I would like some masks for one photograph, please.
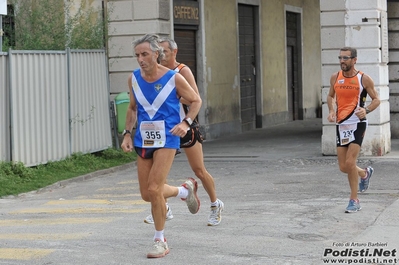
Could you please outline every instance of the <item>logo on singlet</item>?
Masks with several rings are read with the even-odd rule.
[[[342,80],[338,80],[338,84],[344,84],[344,79],[340,79]]]
[[[160,84],[155,84],[154,87],[158,92],[162,89],[162,85]]]

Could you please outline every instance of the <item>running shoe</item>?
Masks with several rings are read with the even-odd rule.
[[[370,179],[374,171],[374,169],[370,166],[369,165],[366,169],[366,178],[361,178],[359,184],[359,192],[365,192],[369,187],[370,183]]]
[[[152,214],[151,214],[147,216],[144,220],[145,223],[150,224],[154,224],[154,222]],[[173,219],[173,215],[171,210],[169,206],[166,214],[166,221],[168,221],[172,219]]]
[[[159,258],[163,257],[169,253],[169,249],[166,240],[166,238],[164,242],[160,241],[162,240],[156,239],[155,240],[151,249],[147,254],[147,258]]]
[[[347,213],[351,213],[356,212],[361,210],[361,208],[359,200],[350,199],[350,200],[345,212]]]
[[[195,179],[193,178],[189,178],[182,186],[188,190],[188,195],[186,199],[181,199],[187,202],[186,203],[190,212],[193,214],[196,214],[199,210],[200,206],[200,202],[197,195],[197,191],[198,185]]]
[[[222,219],[222,218],[221,214],[224,209],[224,204],[221,200],[217,199],[218,205],[219,206],[211,206],[211,211],[208,220],[208,226],[215,226],[219,225]]]

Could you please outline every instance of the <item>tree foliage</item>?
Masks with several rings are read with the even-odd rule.
[[[16,50],[64,50],[65,48],[78,49],[100,49],[105,47],[107,23],[107,18],[104,19],[102,10],[93,6],[93,0],[8,0],[13,7],[14,12],[13,16],[14,24],[13,35],[14,39],[13,43],[5,38],[5,44]]]

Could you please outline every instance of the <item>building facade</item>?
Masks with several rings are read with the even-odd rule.
[[[198,118],[208,140],[259,128],[263,128],[295,120],[323,117],[322,154],[335,155],[335,141],[333,125],[326,122],[326,94],[329,77],[333,72],[339,70],[338,53],[341,46],[354,46],[359,49],[358,68],[369,74],[374,80],[382,101],[381,105],[369,118],[370,126],[361,152],[365,155],[383,155],[390,151],[390,136],[398,137],[399,119],[397,115],[399,108],[397,93],[399,57],[393,45],[397,47],[398,1],[376,0],[331,1],[327,0],[112,0],[103,2],[110,17],[108,46],[111,96],[127,90],[127,78],[131,71],[139,66],[133,56],[132,41],[148,32],[174,38],[179,45],[178,60],[189,65],[195,75],[203,102]]]
[[[190,66],[195,74],[203,101],[203,106],[199,115],[200,123],[204,126],[208,139],[214,139],[222,136],[282,123],[298,119],[311,118],[320,115],[321,103],[320,13],[319,0],[303,1],[294,0],[278,1],[245,0],[231,1],[222,0],[188,1],[150,0],[146,1],[109,1],[107,7],[112,10],[111,15],[109,48],[110,54],[110,72],[111,90],[114,94],[126,90],[127,76],[137,65],[133,57],[132,40],[146,33],[154,33],[164,36],[172,36],[179,45],[178,59]]]

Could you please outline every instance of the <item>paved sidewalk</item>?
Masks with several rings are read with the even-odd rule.
[[[201,209],[197,215],[190,214],[184,202],[173,198],[168,201],[175,217],[166,223],[165,235],[169,240],[170,253],[163,259],[148,260],[145,255],[150,245],[155,228],[142,221],[150,212],[150,205],[140,199],[135,163],[94,173],[54,184],[42,190],[0,200],[0,264],[59,265],[164,264],[168,265],[205,264],[232,264],[309,265],[332,264],[333,260],[344,259],[341,264],[393,264],[399,248],[399,192],[397,177],[397,163],[399,156],[399,140],[392,140],[392,153],[382,157],[359,157],[359,166],[372,165],[375,170],[369,191],[359,195],[363,209],[359,213],[345,214],[349,193],[346,176],[339,171],[335,156],[321,156],[321,119],[297,121],[204,143],[204,158],[207,169],[215,179],[218,196],[225,204],[222,222],[217,228],[206,226],[210,204],[209,199],[201,184],[198,195],[201,200]],[[180,185],[186,178],[194,176],[183,153],[175,158],[168,182],[173,185]]]

